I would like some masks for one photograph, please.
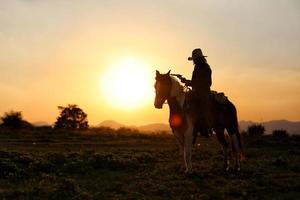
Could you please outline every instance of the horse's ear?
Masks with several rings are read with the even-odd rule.
[[[169,70],[167,74],[170,75],[171,70]]]
[[[156,72],[156,76],[160,75],[160,73],[157,69]]]

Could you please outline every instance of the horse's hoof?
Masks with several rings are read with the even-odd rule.
[[[230,168],[229,162],[225,162],[227,163],[224,163],[224,168],[223,168],[225,172],[229,172]]]
[[[187,175],[189,175],[193,174],[193,171],[192,170],[186,170],[183,172]]]
[[[228,165],[227,167],[224,167],[224,171],[227,172],[229,172],[230,169]]]
[[[186,177],[190,178],[194,176],[194,172],[190,170],[189,171],[185,171],[185,173],[184,173]]]
[[[185,168],[184,167],[180,167],[179,170],[179,172],[184,172],[185,174]]]
[[[236,169],[236,172],[240,172],[241,170],[240,166],[239,168],[238,166]]]

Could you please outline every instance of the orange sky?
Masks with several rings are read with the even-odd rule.
[[[53,123],[58,115],[57,105],[77,104],[87,113],[90,124],[95,125],[106,119],[112,119],[127,124],[144,124],[156,122],[167,123],[168,109],[156,110],[153,106],[154,89],[148,89],[150,94],[138,108],[125,109],[117,105],[121,101],[111,100],[103,88],[103,79],[111,69],[120,69],[126,65],[125,59],[130,58],[141,63],[141,67],[152,74],[144,79],[152,87],[156,68],[165,73],[170,69],[175,73],[180,73],[189,78],[191,77],[193,66],[187,59],[194,47],[201,47],[213,71],[213,89],[224,92],[237,105],[239,120],[248,120],[263,121],[277,119],[300,120],[300,37],[300,3],[296,0],[285,1],[275,0],[241,2],[237,0],[229,1],[218,0],[206,1],[195,1],[173,0],[144,2],[135,0],[127,1],[29,1],[5,0],[0,2],[0,115],[9,110],[23,111],[24,118],[31,122],[42,121]]]

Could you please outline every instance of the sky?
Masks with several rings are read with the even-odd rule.
[[[154,91],[153,87],[156,68],[163,73],[171,69],[173,73],[179,73],[190,79],[194,66],[186,59],[194,48],[202,48],[212,69],[213,89],[224,92],[237,107],[239,120],[267,121],[277,119],[300,121],[300,2],[296,0],[254,0],[248,1],[230,0],[162,0],[143,1],[137,0],[88,0],[84,1],[74,0],[42,0],[0,0],[0,116],[9,110],[21,111],[25,119],[31,122],[43,121],[49,123],[54,123],[59,113],[58,105],[76,104],[86,112],[91,125],[96,125],[105,120],[113,120],[130,125],[137,125],[168,122],[168,109],[165,105],[162,110],[154,109]],[[136,90],[145,96],[138,106],[127,107],[120,103],[125,99],[116,99],[117,96],[111,96],[115,90],[127,91],[125,80],[120,72],[124,72],[127,78],[136,81],[136,85],[128,84],[128,91]],[[125,73],[129,62],[135,63],[130,72],[136,70],[136,73]],[[113,89],[117,78],[122,82],[123,88]],[[134,79],[133,75],[144,77],[138,79]],[[146,90],[141,92],[144,83]]]

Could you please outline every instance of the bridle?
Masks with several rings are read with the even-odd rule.
[[[191,91],[192,90],[191,86],[189,86],[185,84],[183,86],[183,90],[185,94]],[[172,76],[176,77],[180,79],[182,76],[179,74],[169,74]]]
[[[184,86],[183,84],[183,89],[184,95],[185,95],[193,89],[189,86],[185,84]],[[170,76],[174,76],[178,78],[178,74],[170,74]],[[162,104],[168,104],[168,102],[166,101]],[[167,100],[168,98],[172,98],[172,96],[170,96],[165,99]]]

